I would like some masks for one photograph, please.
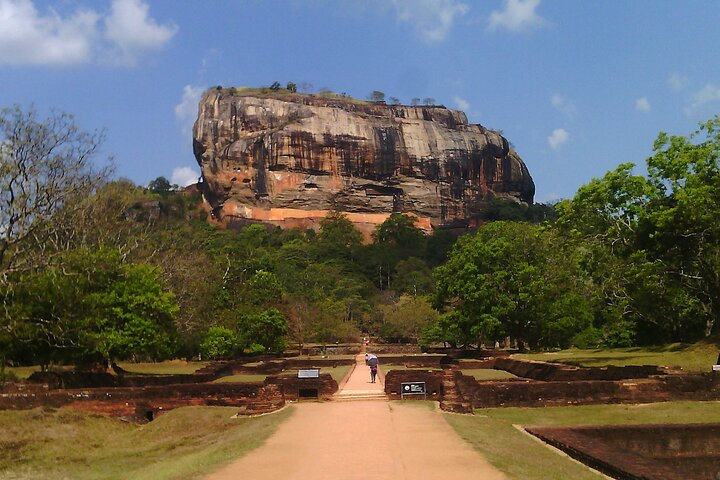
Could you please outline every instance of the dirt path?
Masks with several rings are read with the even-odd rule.
[[[343,480],[366,479],[370,480],[471,479],[495,480],[505,478],[468,445],[462,441],[437,411],[431,410],[428,403],[372,401],[355,400],[318,403],[300,403],[293,406],[295,412],[264,445],[207,477],[208,480],[250,479],[317,480]],[[355,369],[342,390],[380,390],[382,383],[370,383],[368,368],[363,363]]]

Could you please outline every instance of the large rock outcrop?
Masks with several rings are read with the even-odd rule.
[[[342,210],[366,233],[394,212],[414,214],[422,228],[472,224],[486,199],[498,197],[529,203],[533,201],[534,185],[526,166],[499,133],[468,123],[464,113],[439,106],[402,106],[358,101],[350,98],[292,94],[288,92],[239,91],[219,88],[206,91],[199,105],[199,115],[194,127],[194,153],[202,171],[204,192],[216,218],[227,223],[235,221],[259,221],[287,227],[313,227],[331,210]]]

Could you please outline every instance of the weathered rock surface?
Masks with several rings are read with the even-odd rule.
[[[414,214],[421,228],[472,224],[484,200],[497,196],[532,204],[535,186],[525,165],[501,135],[482,126],[468,124],[465,113],[438,106],[388,106],[382,103],[361,102],[348,98],[332,98],[288,93],[239,93],[232,89],[211,89],[203,96],[194,128],[194,152],[204,178],[203,190],[216,218],[228,223],[237,220],[261,221],[288,227],[312,227],[330,211],[336,209],[346,212],[351,220],[367,232],[394,212]]]

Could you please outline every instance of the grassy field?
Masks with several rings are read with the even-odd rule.
[[[656,365],[672,367],[679,367],[688,372],[710,371],[712,366],[717,360],[719,349],[718,344],[701,342],[694,344],[683,344],[679,343],[653,347],[642,347],[603,349],[571,349],[553,352],[513,355],[513,358],[521,358],[533,360],[568,363],[583,366],[596,366],[615,365],[619,366],[632,365]]]
[[[472,376],[476,379],[480,381],[487,380],[505,380],[518,377],[512,373],[501,370],[487,369],[461,369],[461,372],[465,375]]]
[[[566,425],[680,423],[720,422],[720,402],[668,402],[664,403],[633,405],[603,405],[533,408],[500,408],[475,410],[475,416],[445,414],[445,418],[458,434],[484,455],[492,464],[502,471],[512,480],[535,480],[558,479],[597,480],[604,478],[581,465],[548,448],[533,437],[517,429],[512,425]]]
[[[50,410],[0,411],[0,480],[26,480],[52,478],[63,479],[132,479],[136,480],[189,479],[210,471],[231,460],[261,445],[280,423],[291,415],[292,407],[271,415],[253,418],[230,418],[238,409],[227,407],[189,407],[169,411],[147,425],[139,426],[105,416],[88,414],[68,409]]]
[[[441,370],[440,368],[428,367],[411,367],[409,368],[404,365],[388,364],[379,363],[378,367],[384,376],[386,374],[391,370],[420,370],[424,371]]]
[[[214,381],[215,383],[232,382],[263,382],[268,375],[263,374],[236,374],[230,376],[222,377]],[[343,379],[350,369],[352,365],[341,365],[343,366],[321,368],[321,373],[328,373],[339,383]]]
[[[207,366],[211,362],[189,362],[182,360],[169,360],[161,362],[148,362],[140,363],[120,362],[118,365],[125,370],[131,373],[164,375],[171,374],[191,374],[198,370]]]
[[[213,383],[231,383],[235,382],[239,383],[248,382],[263,382],[266,378],[266,374],[236,374],[219,378],[213,381]]]
[[[211,362],[189,362],[182,360],[169,360],[161,362],[143,362],[139,363],[125,362],[119,362],[118,365],[125,370],[131,373],[164,375],[173,374],[190,374],[208,365]],[[6,367],[6,371],[14,373],[19,379],[27,379],[33,372],[40,371],[40,365],[33,366],[11,367]],[[71,370],[75,366],[53,366],[52,370]]]

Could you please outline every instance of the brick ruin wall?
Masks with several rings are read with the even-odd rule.
[[[705,424],[673,425],[663,424],[661,425],[636,425],[577,427],[527,427],[527,431],[595,469],[615,478],[669,480],[679,479],[696,480],[716,478],[720,470],[720,424]]]
[[[202,405],[209,406],[229,406],[238,407],[239,413],[252,414],[266,413],[281,408],[285,402],[281,386],[273,384],[254,383],[232,384],[199,383],[195,384],[160,386],[74,389],[64,389],[44,391],[18,391],[0,395],[0,409],[16,410],[43,407],[69,407],[77,409],[126,417],[144,418],[150,420],[157,414],[177,407]]]
[[[503,370],[525,378],[546,381],[571,381],[594,380],[616,380],[646,378],[652,376],[665,374],[665,369],[652,365],[625,366],[589,367],[577,367],[565,364],[533,361],[508,358],[496,358],[493,368]]]

